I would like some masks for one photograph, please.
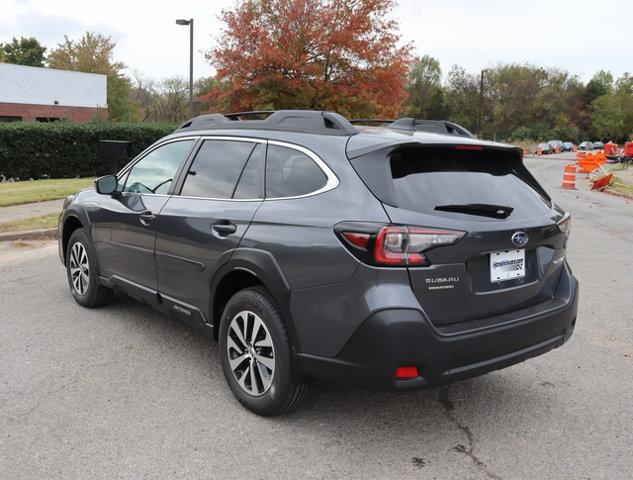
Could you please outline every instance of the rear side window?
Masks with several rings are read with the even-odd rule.
[[[243,170],[236,186],[233,198],[238,199],[257,199],[263,197],[263,190],[264,168],[266,152],[266,144],[257,144]]]
[[[512,152],[488,150],[459,150],[451,147],[435,148],[431,147],[403,146],[381,154],[381,158],[372,154],[354,159],[352,163],[365,182],[382,201],[400,208],[417,212],[448,217],[464,213],[465,209],[456,207],[468,205],[502,206],[511,208],[511,218],[532,217],[550,211],[549,199],[522,163],[519,157]]]
[[[224,199],[232,199],[233,192],[251,154],[257,144],[250,142],[215,140],[207,140],[202,145],[189,169],[181,192],[182,196],[202,197]]]
[[[318,165],[308,156],[302,152],[295,149],[269,144],[266,161],[266,198],[292,197],[304,195],[317,191],[326,185],[327,177]]]

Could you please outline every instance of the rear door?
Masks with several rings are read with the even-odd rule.
[[[222,255],[237,247],[253,216],[263,199],[263,180],[265,164],[266,142],[262,140],[250,140],[224,137],[203,139],[189,167],[184,170],[175,194],[171,197],[162,210],[157,225],[156,256],[159,290],[164,300],[172,303],[172,308],[185,316],[199,316],[208,309],[211,279],[218,260]]]
[[[418,145],[406,145],[389,152],[384,159],[389,165],[382,172],[389,177],[387,191],[391,192],[384,205],[392,223],[454,230],[467,232],[457,244],[434,247],[424,254],[430,262],[430,266],[408,269],[413,291],[433,323],[441,325],[497,315],[545,301],[553,295],[562,264],[563,248],[565,239],[555,222],[562,215],[554,209],[548,197],[523,165],[519,153],[512,149],[486,149],[476,146],[457,146],[425,147]],[[363,177],[362,157],[352,162]]]

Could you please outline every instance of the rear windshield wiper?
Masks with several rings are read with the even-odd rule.
[[[487,204],[463,204],[443,205],[435,206],[435,210],[441,211],[461,213],[502,219],[508,218],[514,209],[511,207],[499,205]]]

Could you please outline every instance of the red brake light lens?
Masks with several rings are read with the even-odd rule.
[[[419,372],[417,367],[413,366],[407,366],[403,367],[398,367],[396,371],[396,379],[408,379],[415,378],[419,376]]]
[[[424,256],[423,252],[434,246],[453,244],[464,236],[464,232],[416,227],[399,227],[383,227],[377,235],[374,252],[374,259],[378,264],[424,266],[429,264],[428,259]]]

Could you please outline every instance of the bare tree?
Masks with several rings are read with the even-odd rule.
[[[188,83],[183,79],[176,77],[169,78],[159,81],[145,78],[137,72],[133,72],[134,84],[133,96],[142,113],[143,121],[161,121],[175,123],[185,120],[187,116],[188,100]]]

